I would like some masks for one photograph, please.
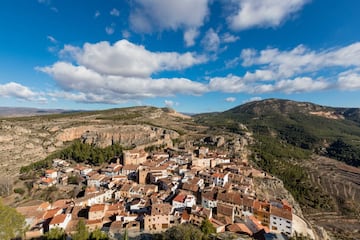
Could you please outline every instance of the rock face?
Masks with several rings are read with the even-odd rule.
[[[261,199],[277,199],[275,198],[286,199],[293,207],[294,213],[299,216],[303,218],[303,214],[299,205],[295,200],[291,194],[286,190],[281,180],[275,177],[271,177],[273,178],[266,178],[256,179],[255,177],[254,185],[255,183],[256,192],[259,193],[257,197]]]
[[[78,116],[70,115],[51,117],[44,116],[9,119],[0,120],[0,176],[15,176],[19,174],[20,167],[36,161],[44,159],[50,153],[60,149],[64,147],[64,143],[72,141],[76,139],[81,139],[86,143],[93,144],[100,147],[105,147],[115,143],[125,146],[140,146],[163,145],[172,146],[172,139],[179,138],[179,133],[175,130],[168,129],[167,126],[171,126],[175,121],[178,126],[183,117],[171,112],[164,112],[163,110],[149,107],[139,107],[120,110],[106,110],[103,114],[93,113],[79,114]],[[191,125],[191,118],[189,121]]]
[[[157,142],[161,142],[162,139],[165,145],[167,143],[165,140],[179,137],[179,134],[175,131],[161,128],[144,125],[89,125],[83,126],[73,127],[61,130],[56,137],[57,140],[63,142],[72,141],[76,139],[82,139],[84,143],[95,145],[101,147],[106,147],[112,144],[117,143],[124,146],[144,145]]]
[[[81,137],[85,143],[96,145],[100,147],[105,147],[115,143],[125,146],[142,145],[147,145],[153,143],[159,145],[162,143],[167,145],[168,143],[167,139],[176,138],[180,135],[176,132],[171,130],[167,130],[162,128],[154,127],[143,125],[126,125],[124,126],[107,126],[96,129],[88,130],[81,135]]]

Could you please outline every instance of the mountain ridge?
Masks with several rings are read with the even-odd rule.
[[[313,223],[324,227],[333,233],[335,239],[360,239],[359,233],[354,231],[360,224],[360,204],[357,200],[360,196],[360,142],[359,108],[339,108],[323,106],[307,102],[299,102],[280,99],[267,99],[241,105],[220,113],[196,115],[197,123],[244,135],[243,124],[253,133],[254,143],[251,147],[253,162],[264,170],[278,177],[283,181],[285,186],[292,194],[302,207],[305,216]]]

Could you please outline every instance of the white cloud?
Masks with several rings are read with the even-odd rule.
[[[234,30],[242,30],[257,27],[275,27],[280,25],[284,21],[295,13],[302,9],[305,4],[309,2],[309,0],[237,0],[231,1],[234,5],[235,11],[227,18],[230,28]]]
[[[355,43],[344,47],[313,51],[301,45],[287,51],[271,48],[260,51],[245,48],[236,62],[242,59],[244,66],[252,69],[240,76],[230,75],[223,77],[210,77],[208,84],[198,82],[185,78],[154,78],[155,74],[167,71],[177,71],[189,68],[208,61],[207,57],[191,52],[153,52],[140,45],[132,43],[127,40],[121,40],[112,44],[108,42],[99,42],[94,44],[86,43],[81,47],[66,45],[60,53],[62,59],[50,66],[40,67],[36,69],[52,76],[60,87],[61,91],[49,93],[50,97],[61,97],[77,101],[104,103],[118,103],[130,100],[140,100],[144,98],[173,96],[180,94],[200,95],[209,92],[241,93],[258,94],[280,92],[289,94],[324,90],[333,88],[350,89],[360,89],[360,43]],[[327,72],[328,68],[334,68],[337,73],[339,68],[345,69],[338,75],[336,84],[333,76],[327,77],[322,75]],[[221,37],[214,47],[207,46],[209,50],[218,50],[221,45]],[[212,29],[208,31],[210,36],[220,36]]]
[[[252,97],[249,99],[247,99],[243,101],[243,103],[254,102],[255,101],[259,101],[263,99],[260,97]]]
[[[169,70],[180,70],[188,68],[192,66],[206,62],[207,58],[203,56],[199,56],[194,53],[188,52],[181,54],[174,52],[149,52],[144,46],[134,44],[126,40],[121,40],[111,45],[107,42],[101,42],[94,44],[86,43],[82,49],[68,45],[63,49],[62,54],[68,54],[73,56],[79,64],[102,74],[115,75],[119,75],[127,77],[148,77],[152,74],[157,72]]]
[[[220,91],[229,93],[246,92],[249,90],[248,87],[245,82],[241,77],[229,74],[225,77],[215,77],[210,79],[209,85],[209,89],[212,91]]]
[[[257,51],[254,49],[243,49],[241,52],[241,56],[240,56],[243,61],[242,65],[245,67],[253,65],[255,62],[255,58],[257,55]]]
[[[260,65],[268,71],[272,71],[274,76],[272,77],[281,78],[286,78],[291,77],[297,74],[301,74],[318,71],[325,68],[338,67],[360,67],[360,42],[356,42],[356,43],[336,49],[332,48],[316,52],[309,49],[302,45],[300,45],[289,51],[281,51],[276,48],[271,48],[260,51],[260,52],[253,49],[244,49],[241,54],[241,57],[243,61],[242,65],[246,67],[257,65]]]
[[[276,75],[273,71],[269,70],[258,69],[254,71],[256,72],[246,72],[243,78],[246,81],[265,81],[276,80],[277,76]]]
[[[114,8],[110,11],[110,15],[118,17],[116,16],[120,16],[120,11],[118,9]]]
[[[355,69],[357,70],[352,70],[343,72],[339,74],[337,82],[338,87],[343,90],[351,90],[349,91],[355,90],[359,90],[360,88],[360,69]]]
[[[213,52],[217,52],[219,49],[220,43],[220,39],[217,33],[211,28],[206,32],[206,33],[204,37],[201,42],[202,45],[206,51]]]
[[[177,106],[180,104],[177,102],[175,102],[171,100],[165,100],[164,102],[165,106],[169,108],[174,108],[172,107]]]
[[[40,94],[35,92],[34,92],[27,87],[15,82],[11,82],[1,85],[0,83],[0,97],[14,97],[18,99],[30,101],[38,101],[44,99],[42,96],[40,99]]]
[[[233,34],[228,33],[224,33],[221,37],[221,41],[224,43],[232,43],[237,41],[241,38],[240,37],[232,35]]]
[[[174,0],[169,0],[165,1],[161,0],[135,0],[135,6],[132,10],[129,17],[131,28],[137,32],[148,33],[166,30],[176,30],[180,29],[185,31],[184,38],[187,46],[192,46],[195,38],[197,29],[202,26],[209,12],[208,7],[209,0],[180,0],[182,1]]]
[[[198,30],[194,28],[189,28],[191,29],[186,30],[184,34],[184,40],[187,47],[189,47],[195,45],[195,40],[198,36],[199,35],[199,31]]]
[[[185,53],[181,54],[174,52],[151,52],[147,50],[142,46],[136,45],[131,43],[126,40],[121,40],[112,45],[107,42],[102,42],[95,44],[86,43],[82,48],[75,47],[70,45],[65,46],[61,53],[62,56],[71,57],[76,64],[64,61],[60,61],[50,66],[36,68],[37,70],[48,74],[54,78],[63,91],[52,93],[51,97],[63,97],[77,101],[90,102],[117,103],[128,100],[137,100],[143,98],[162,96],[173,96],[177,94],[184,94],[199,95],[208,91],[207,86],[201,83],[192,81],[185,78],[161,78],[155,79],[151,78],[152,73],[168,70],[181,70],[206,61],[204,57],[199,57],[192,53]]]
[[[135,100],[143,98],[162,96],[173,96],[177,94],[186,94],[199,95],[207,91],[206,86],[200,83],[191,81],[192,80],[181,78],[163,78],[157,79],[133,77],[128,77],[109,75],[103,75],[96,72],[83,66],[75,66],[69,63],[59,62],[49,67],[37,68],[38,70],[46,73],[53,77],[65,93],[61,93],[63,97],[71,97],[72,100],[87,102],[112,103],[118,103],[129,100]]]
[[[232,75],[229,75],[225,77],[219,77],[211,78],[209,84],[209,89],[212,91],[220,91],[230,93],[241,93],[239,92],[254,94],[258,94],[276,92],[283,92],[288,94],[292,93],[309,92],[322,90],[327,89],[331,87],[330,83],[324,80],[320,79],[314,80],[308,77],[298,77],[293,79],[289,79],[281,80],[264,84],[258,81],[250,82],[243,77],[236,76]]]
[[[234,97],[229,97],[224,100],[227,102],[231,102],[231,103],[236,101],[236,98]]]
[[[288,94],[293,93],[305,92],[309,92],[323,90],[329,88],[330,84],[329,83],[325,81],[320,79],[318,80],[314,80],[308,77],[297,77],[297,78],[289,80],[282,80],[277,82],[273,87],[272,91],[277,91],[284,92]]]

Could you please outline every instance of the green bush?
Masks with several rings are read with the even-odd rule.
[[[25,191],[23,188],[16,188],[13,190],[14,192],[15,193],[22,195],[26,192]]]

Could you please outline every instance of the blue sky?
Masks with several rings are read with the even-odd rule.
[[[159,107],[169,106],[181,112],[201,112],[222,111],[249,101],[271,98],[283,98],[332,106],[360,107],[360,13],[360,0],[221,0],[77,0],[5,0],[0,3],[0,106],[76,109],[99,109],[143,105],[151,105]]]

